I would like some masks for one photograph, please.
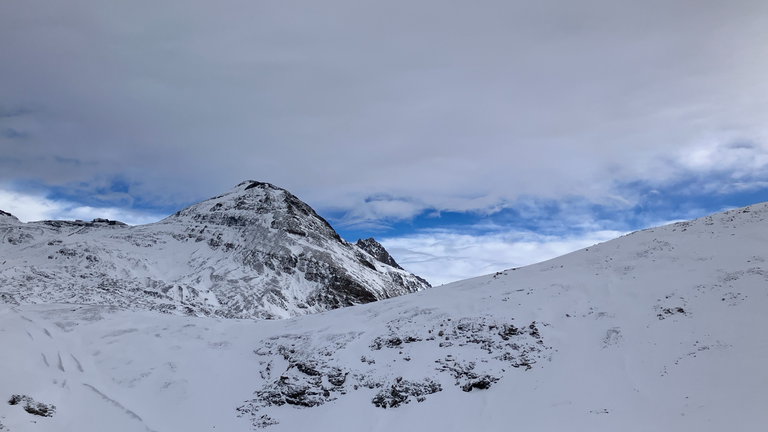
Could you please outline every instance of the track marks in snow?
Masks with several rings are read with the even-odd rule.
[[[102,338],[115,337],[117,337],[126,334],[139,331],[135,328],[130,328],[132,329],[126,329],[118,330],[103,336]]]
[[[78,370],[80,371],[78,372],[84,372],[83,368],[81,364],[77,358],[73,355],[71,353],[70,355],[75,362]]]
[[[168,362],[163,365],[167,367],[170,371],[171,372],[175,373],[177,371],[178,367],[176,363],[174,362]]]
[[[62,372],[66,372],[64,368],[60,352],[58,354],[58,370],[59,368]]]
[[[144,422],[142,418],[135,413],[129,409],[125,408],[122,404],[115,400],[107,396],[92,385],[83,382],[83,386],[84,386],[90,389],[95,393],[99,395],[102,399],[116,407],[121,410],[127,415],[131,418],[140,422],[143,424]],[[149,432],[158,432],[154,430],[144,425],[145,429]]]
[[[176,400],[182,400],[188,398],[188,393],[189,381],[185,379],[181,379],[179,380],[173,380],[167,381],[160,385],[159,391],[162,393],[169,393],[173,395],[172,398]]]
[[[141,373],[141,374],[134,378],[122,380],[117,381],[119,384],[129,388],[134,388],[140,382],[146,378],[152,375],[152,372],[144,372],[146,373]]]
[[[21,315],[19,316],[24,320],[37,326],[37,323],[34,321],[25,316]],[[42,328],[44,333],[50,338],[53,339],[52,335],[46,328]],[[34,341],[35,340],[31,333],[25,329],[26,332],[30,339]]]
[[[47,358],[44,353],[41,353],[41,355],[46,366],[46,367],[50,367],[50,365],[47,359]]]

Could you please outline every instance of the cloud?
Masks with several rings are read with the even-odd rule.
[[[24,138],[28,135],[24,132],[20,132],[15,129],[11,128],[3,128],[5,129],[0,129],[0,136],[10,139],[19,139]]]
[[[556,236],[549,236],[523,231],[509,231],[476,235],[460,233],[449,230],[434,230],[407,236],[381,239],[381,243],[392,255],[401,266],[437,285],[491,273],[514,267],[519,267],[547,260],[586,247],[618,237],[625,232],[607,230],[590,232],[576,235]]]
[[[96,218],[102,218],[121,221],[133,225],[145,224],[160,220],[163,216],[146,212],[110,207],[96,208],[62,200],[53,200],[41,195],[36,195],[0,189],[0,209],[12,214],[23,222],[46,220],[92,220]]]
[[[692,166],[717,170],[714,156],[698,155],[697,149],[749,142],[760,148],[766,144],[768,50],[768,3],[744,0],[727,3],[683,1],[486,2],[482,6],[432,0],[367,3],[344,1],[225,2],[171,1],[149,7],[130,1],[92,3],[81,0],[26,2],[14,0],[5,5],[0,20],[0,39],[15,42],[0,45],[0,57],[8,59],[0,75],[0,128],[26,134],[23,141],[1,136],[0,181],[33,181],[47,185],[73,187],[120,174],[134,184],[132,197],[160,206],[183,205],[212,196],[250,177],[286,187],[315,207],[348,211],[350,221],[374,224],[381,220],[410,218],[421,210],[493,212],[525,195],[554,199],[579,195],[595,202],[617,198],[634,203],[635,197],[613,187],[618,182],[671,180]],[[365,201],[378,193],[403,199]],[[749,151],[737,146],[728,151]]]
[[[735,180],[750,177],[768,177],[768,148],[763,145],[746,141],[736,141],[728,143],[712,143],[689,149],[681,153],[680,160],[683,167],[693,172],[706,174],[715,173],[725,173]]]
[[[614,186],[616,190],[634,204],[641,203],[644,199],[653,198],[652,195],[660,195],[660,189],[667,195],[674,195],[679,201],[705,195],[716,196],[735,195],[768,189],[768,145],[752,141],[738,140],[725,142],[713,142],[687,147],[672,154],[659,159],[657,165],[659,169],[656,176],[637,179],[624,183],[616,182]]]
[[[6,191],[0,189],[0,209],[9,212],[24,222],[35,220],[49,219],[48,215],[57,213],[61,206],[42,197],[22,194]]]

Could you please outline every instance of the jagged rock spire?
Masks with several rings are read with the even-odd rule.
[[[393,267],[403,270],[403,268],[395,261],[384,247],[372,237],[364,240],[360,238],[357,242],[356,245],[374,257],[378,261]]]

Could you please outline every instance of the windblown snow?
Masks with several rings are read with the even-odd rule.
[[[768,267],[768,205],[760,204],[695,220],[638,232],[548,261],[376,302],[282,320],[226,319],[220,316],[178,316],[122,305],[79,304],[65,299],[0,304],[0,395],[15,404],[0,403],[0,429],[14,431],[246,431],[264,428],[270,431],[329,430],[338,431],[511,431],[682,431],[763,430],[768,423],[768,376],[764,364],[768,354]],[[2,268],[6,291],[19,292],[17,284],[24,280],[38,284],[46,276],[25,270],[26,279],[13,279],[13,268],[21,263],[8,261]],[[172,277],[175,256],[170,254],[153,265]],[[159,225],[170,232],[189,235],[170,218]],[[108,227],[108,239],[117,239],[125,229]]]

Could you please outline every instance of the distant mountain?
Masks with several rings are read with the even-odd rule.
[[[8,213],[0,212],[0,288],[0,300],[15,304],[52,302],[116,306],[137,310],[153,310],[175,314],[264,319],[291,317],[380,300],[430,288],[426,281],[403,270],[375,240],[369,239],[360,246],[344,241],[324,219],[305,203],[286,190],[267,183],[247,180],[226,193],[191,206],[157,223],[134,226],[104,219],[89,221],[46,221],[23,223]]]

